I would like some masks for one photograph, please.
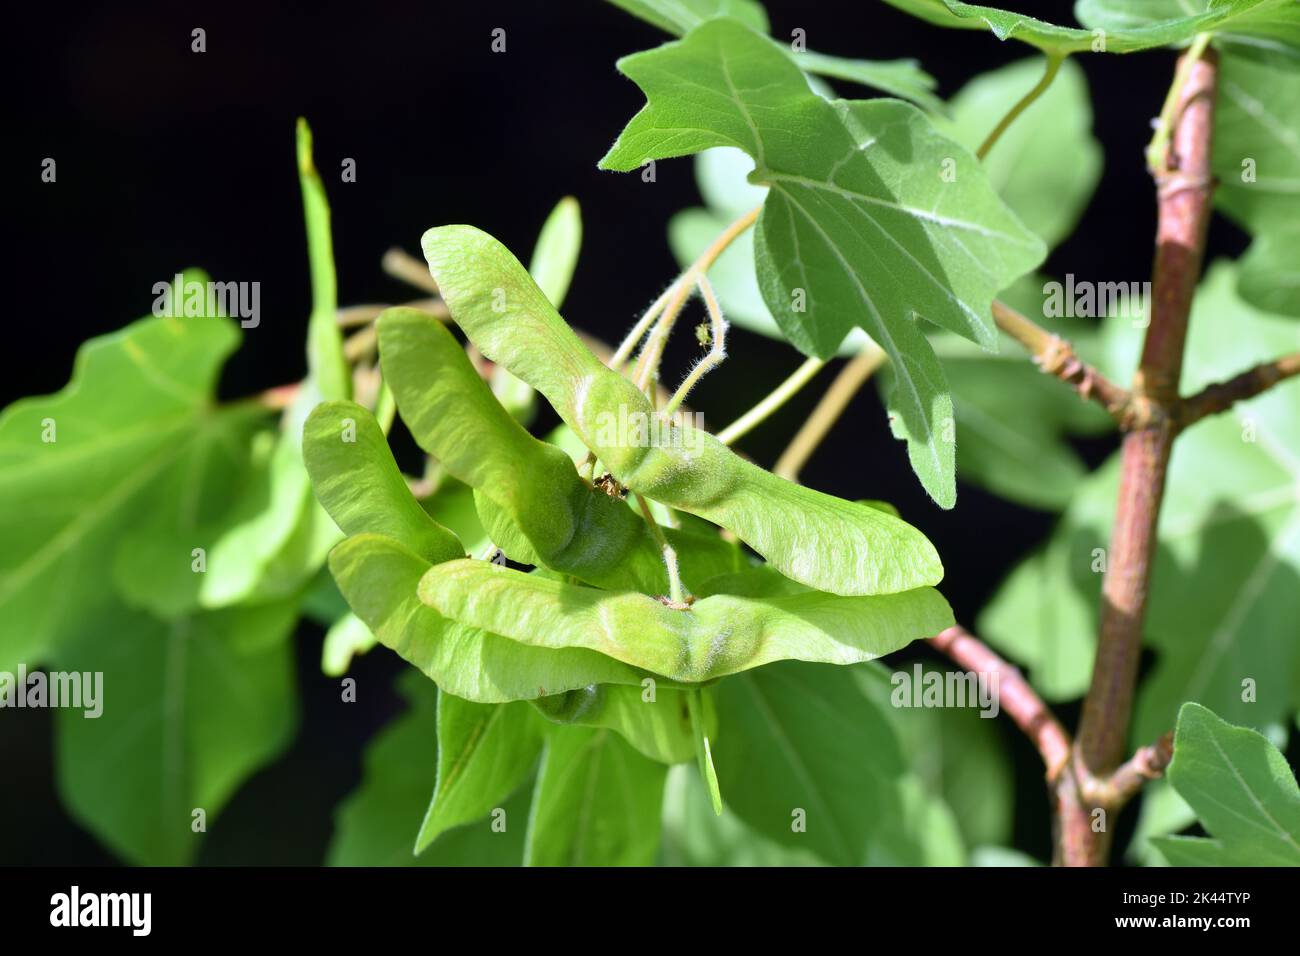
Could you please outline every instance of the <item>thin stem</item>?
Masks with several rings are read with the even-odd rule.
[[[730,444],[738,440],[766,419],[781,407],[825,366],[825,361],[817,358],[808,358],[786,379],[758,403],[728,426],[717,433],[716,437],[724,444]]]
[[[381,261],[382,269],[393,277],[415,287],[431,293],[437,294],[439,290],[425,262],[410,255],[399,248],[391,248],[384,255]]]
[[[797,482],[802,468],[856,393],[885,360],[886,354],[874,343],[869,343],[843,367],[807,420],[778,460],[773,470],[778,475]]]
[[[1070,342],[1044,329],[1002,302],[994,300],[992,310],[997,326],[1022,345],[1042,371],[1072,385],[1082,398],[1094,400],[1107,410],[1125,432],[1152,427],[1167,419],[1180,431],[1203,418],[1228,410],[1236,403],[1255,397],[1283,381],[1300,374],[1300,352],[1288,354],[1248,369],[1225,381],[1207,386],[1196,394],[1180,399],[1166,396],[1163,403],[1154,402],[1144,395],[1136,395],[1112,382],[1077,356]]]
[[[1212,200],[1211,151],[1217,78],[1216,57],[1196,43],[1179,64],[1174,83],[1178,91],[1171,145],[1178,157],[1176,176],[1157,172],[1158,216],[1151,316],[1133,389],[1135,396],[1163,411],[1149,426],[1127,433],[1122,446],[1120,484],[1102,592],[1099,634],[1092,675],[1076,739],[1073,797],[1059,802],[1057,860],[1072,865],[1100,865],[1108,855],[1110,835],[1093,831],[1088,796],[1091,778],[1105,778],[1121,764],[1130,721],[1157,537],[1156,532],[1176,427],[1173,423],[1190,310],[1201,267]]]
[[[1005,131],[1014,121],[1023,112],[1049,88],[1066,57],[1063,53],[1047,54],[1045,73],[1039,82],[1014,105],[989,134],[977,150],[976,157],[982,160]]]
[[[1185,56],[1180,59],[1173,82],[1168,91],[1159,117],[1156,129],[1146,151],[1146,160],[1149,171],[1156,177],[1162,176],[1168,171],[1166,163],[1169,145],[1175,123],[1176,112],[1184,88],[1190,77],[1192,67],[1205,51],[1211,38],[1209,32],[1196,35]]]
[[[673,292],[653,328],[638,360],[633,379],[641,390],[648,388],[656,373],[668,338],[676,320],[694,287],[695,277],[705,273],[738,236],[754,224],[762,208],[760,204],[730,224],[681,276],[672,288]]]
[[[361,326],[368,324],[378,317],[381,313],[392,306],[385,304],[366,304],[341,308],[336,313],[336,323],[342,328]],[[444,302],[439,298],[423,298],[402,303],[401,307],[412,308],[427,312],[442,320],[449,318],[449,312]]]
[[[336,313],[336,324],[341,328],[349,328],[367,325],[372,322],[382,313],[387,306],[375,304],[368,304],[340,308]]]
[[[692,280],[694,273],[693,266],[680,276],[663,311],[652,327],[637,361],[632,380],[642,391],[646,391],[655,377],[666,343],[678,316],[695,286]]]
[[[1007,713],[1040,752],[1047,770],[1047,780],[1054,781],[1070,761],[1071,742],[1067,732],[1017,669],[1003,659],[974,636],[959,626],[954,626],[929,639],[929,643],[963,668],[978,674],[995,675],[997,697],[1001,710]]]
[[[667,418],[678,408],[693,389],[704,376],[726,359],[726,349],[725,345],[727,325],[711,284],[703,272],[698,272],[696,276],[696,282],[706,306],[710,321],[711,349],[691,370],[673,395],[660,411],[661,418]]]
[[[377,346],[378,329],[373,323],[361,327],[346,338],[343,343],[343,353],[346,360],[351,363],[355,363],[373,354]]]
[[[651,533],[661,550],[667,572],[670,590],[668,596],[673,605],[684,605],[684,591],[682,586],[676,554],[654,517],[645,498],[636,493],[637,503]]]
[[[655,301],[636,323],[633,328],[624,339],[608,362],[608,366],[615,371],[620,370],[637,345],[641,342],[650,326],[661,313],[671,297],[675,292],[681,280],[679,277]]]
[[[1125,428],[1139,424],[1139,411],[1128,391],[1110,381],[1094,368],[1081,361],[1068,341],[1040,327],[1029,319],[1000,301],[992,302],[992,313],[998,327],[1022,345],[1042,371],[1074,386],[1081,397],[1097,401]]]
[[[707,272],[718,258],[738,236],[742,234],[755,223],[762,209],[761,204],[746,213],[730,224],[696,260],[689,271],[700,273]]]

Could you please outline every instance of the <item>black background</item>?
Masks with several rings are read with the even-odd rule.
[[[301,206],[294,161],[294,117],[308,117],[332,206],[341,304],[402,301],[414,294],[381,272],[379,258],[393,244],[418,254],[418,237],[429,225],[467,221],[490,231],[526,260],[545,215],[563,194],[580,199],[585,231],[582,259],[565,309],[567,319],[608,340],[616,340],[675,273],[664,230],[673,212],[698,202],[691,160],[661,161],[655,182],[596,170],[595,163],[643,101],[639,91],[613,68],[616,58],[668,39],[652,27],[600,2],[376,2],[74,6],[38,3],[6,15],[11,76],[4,162],[9,264],[0,401],[58,390],[68,378],[78,343],[149,312],[153,284],[192,264],[223,280],[260,281],[262,321],[227,368],[221,392],[238,395],[300,378],[309,292]],[[322,860],[335,804],[357,785],[365,742],[401,708],[389,684],[403,664],[382,649],[358,663],[359,703],[340,704],[337,683],[319,673],[320,631],[304,624],[299,635],[302,728],[290,753],[247,783],[211,828],[200,863],[310,863]],[[1052,516],[1014,506],[963,484],[955,512],[943,512],[926,498],[889,431],[876,393],[866,388],[804,473],[805,482],[832,493],[891,500],[936,543],[949,571],[943,587],[961,622],[970,622],[1011,566],[1049,531]],[[1148,279],[1156,210],[1141,154],[1174,68],[1173,51],[1127,56],[1082,56],[1107,161],[1101,186],[1077,233],[1049,258],[1047,271],[1107,281]],[[949,97],[975,74],[1034,54],[1030,48],[982,34],[937,29],[873,0],[771,1],[774,37],[803,27],[812,50],[868,58],[918,57]],[[111,863],[113,858],[62,812],[55,795],[50,713],[10,711],[0,740],[0,863]],[[691,396],[714,426],[733,419],[795,367],[800,358],[788,347],[737,330],[728,363]],[[1044,859],[1050,827],[1038,758],[1007,721],[999,721],[1017,772],[1016,845]],[[817,399],[812,387],[744,442],[746,453],[769,465]],[[1239,254],[1245,240],[1218,218],[1211,229],[1211,254]],[[1070,3],[1020,1],[1018,10],[1071,23]],[[1094,464],[1114,446],[1105,439],[1081,447]],[[338,182],[343,157],[357,162],[357,183]],[[39,181],[44,157],[57,159],[57,184]],[[191,53],[190,30],[206,29],[207,53]],[[494,27],[507,30],[507,52],[489,50]],[[670,350],[667,369],[686,367],[688,347]],[[857,87],[837,85],[846,96],[873,95]]]

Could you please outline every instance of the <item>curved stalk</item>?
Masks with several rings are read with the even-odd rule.
[[[652,329],[637,363],[633,378],[638,387],[645,391],[657,372],[667,339],[694,286],[695,277],[706,272],[733,241],[755,223],[762,208],[761,204],[730,224],[681,276],[671,289],[676,289]]]
[[[607,364],[611,369],[618,371],[644,337],[648,329],[663,310],[670,299],[675,293],[681,280],[679,276],[655,301],[637,322],[622,342]]]
[[[710,322],[711,347],[709,353],[694,366],[660,412],[661,418],[667,418],[678,408],[700,380],[709,372],[726,359],[725,341],[727,325],[711,284],[704,273],[696,273],[696,282],[705,303]]]
[[[1005,131],[1019,116],[1050,87],[1067,55],[1065,54],[1048,54],[1044,76],[1027,94],[1019,100],[988,135],[976,152],[976,157],[982,160]]]

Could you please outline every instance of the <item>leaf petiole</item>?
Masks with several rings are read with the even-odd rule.
[[[1056,52],[1047,54],[1046,66],[1044,74],[1038,83],[1015,104],[988,135],[975,153],[982,161],[1000,137],[1020,115],[1050,87],[1067,55],[1066,53]]]
[[[752,408],[727,427],[716,433],[716,437],[724,444],[732,444],[765,420],[781,407],[825,366],[825,360],[814,358],[807,358],[792,374]]]

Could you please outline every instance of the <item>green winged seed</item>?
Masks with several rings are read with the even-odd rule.
[[[894,516],[799,486],[745,461],[711,435],[686,424],[655,428],[653,407],[631,382],[603,365],[556,312],[518,261],[496,239],[471,226],[455,225],[428,230],[422,240],[425,257],[455,320],[484,354],[539,390],[620,483],[636,492],[730,529],[784,574],[811,587],[841,595],[887,594],[935,584],[942,578],[942,566],[934,547],[919,531]],[[422,383],[430,376],[427,366],[418,371]]]
[[[476,490],[476,502],[485,498],[503,514],[480,508],[484,524],[499,545],[509,545],[514,525],[535,554],[538,563],[600,586],[631,587],[655,593],[665,593],[668,584],[660,554],[641,519],[625,503],[596,490],[582,480],[565,451],[532,437],[496,400],[450,332],[433,318],[414,309],[389,309],[378,319],[380,352],[384,376],[393,390],[401,415],[422,448],[440,461],[447,471]]]
[[[574,274],[581,246],[582,226],[579,205],[573,197],[565,197],[559,201],[545,222],[539,235],[530,264],[530,271],[549,299],[557,308],[561,306]],[[491,391],[515,419],[525,426],[530,425],[535,412],[535,391],[503,367],[495,365],[490,376]]]
[[[645,675],[629,666],[582,648],[556,650],[534,647],[446,619],[417,598],[418,582],[430,569],[430,563],[394,540],[375,534],[359,534],[337,545],[330,555],[330,568],[345,599],[381,642],[424,673],[448,693],[474,702],[493,703],[532,699],[601,683],[639,685]]]
[[[530,272],[549,299],[558,309],[562,305],[575,271],[581,246],[582,226],[579,205],[574,197],[565,197],[558,202],[543,225],[536,244],[530,264]]]
[[[307,347],[309,378],[325,399],[350,398],[352,381],[342,346],[342,336],[335,319],[337,307],[337,283],[334,264],[330,209],[322,181],[314,165],[312,153],[312,133],[305,119],[299,118],[297,125],[297,157],[306,224],[312,291],[312,311],[309,321]]]
[[[377,641],[372,632],[354,613],[348,612],[333,623],[326,633],[322,647],[321,670],[326,676],[341,677],[346,674],[355,658],[366,653],[374,647]]]
[[[466,556],[461,542],[427,513],[412,494],[393,457],[386,436],[369,410],[348,400],[321,403],[312,412],[304,425],[303,456],[317,499],[346,535],[370,532],[391,537],[432,564]]]
[[[419,583],[419,599],[444,616],[538,648],[586,649],[681,682],[703,682],[786,658],[846,665],[873,659],[952,625],[952,612],[939,592],[926,588],[875,597],[843,597],[815,591],[764,598],[719,594],[695,601],[688,609],[675,609],[644,593],[603,591],[545,579],[481,561],[461,560],[438,565],[428,570]]]

